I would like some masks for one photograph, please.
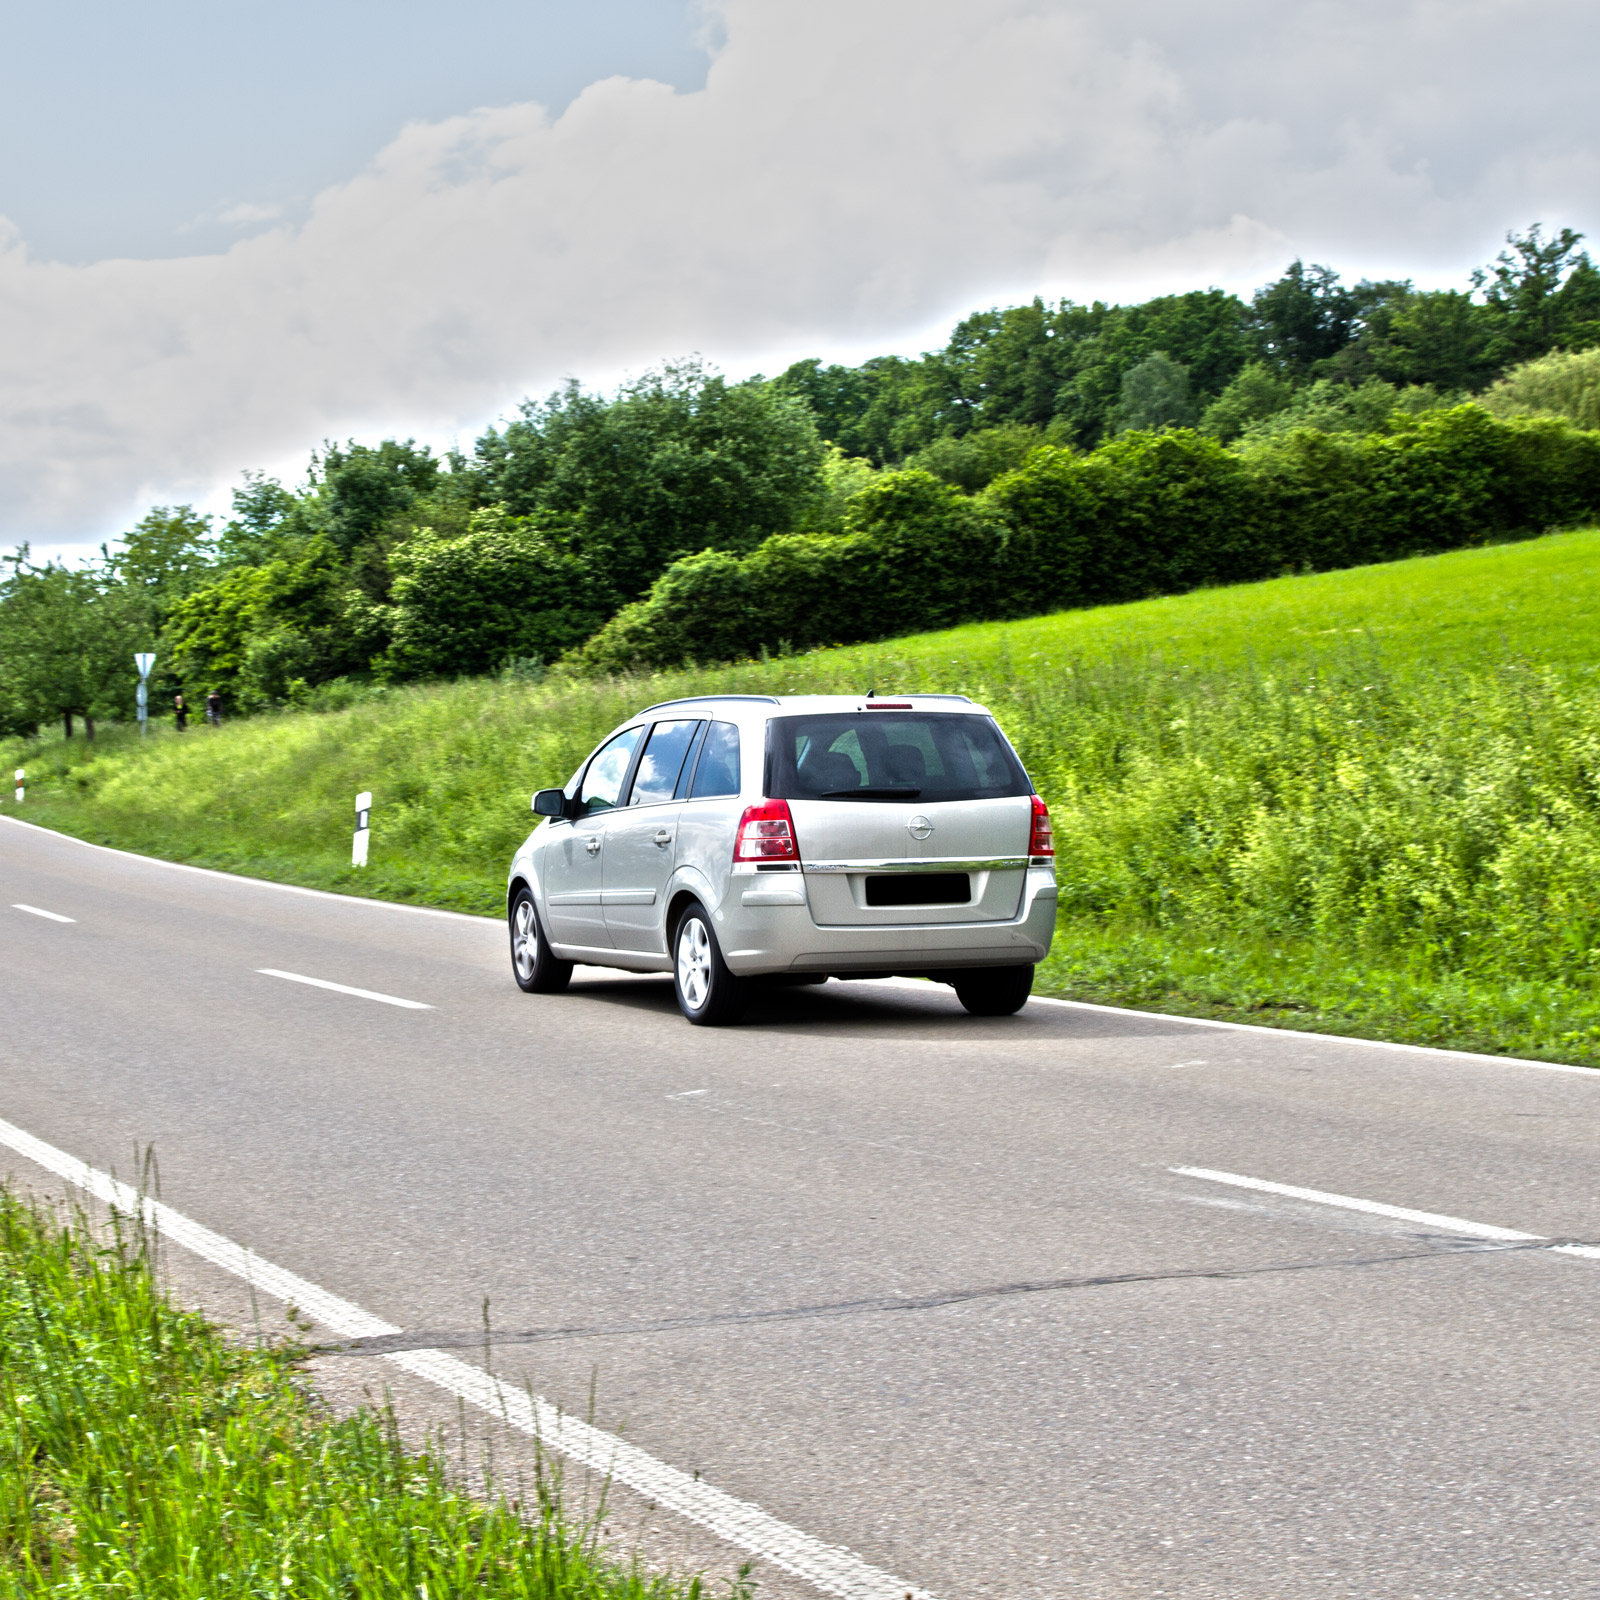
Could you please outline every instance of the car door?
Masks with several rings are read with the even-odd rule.
[[[626,729],[597,750],[587,765],[574,802],[576,814],[545,847],[543,866],[543,881],[550,939],[558,945],[606,948],[612,943],[605,923],[602,893],[607,827],[632,766],[644,727]]]
[[[664,921],[667,890],[674,868],[677,829],[681,810],[680,778],[701,723],[697,718],[657,722],[652,728],[639,760],[625,804],[609,815],[604,853],[603,896],[606,926],[611,942],[618,948],[664,955],[666,948]]]

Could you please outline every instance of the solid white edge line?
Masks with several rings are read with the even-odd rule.
[[[1585,1075],[1600,1082],[1600,1070],[1574,1065],[1377,1040],[1308,1030],[1279,1028],[1109,1006],[1042,995],[1031,997],[1028,1003],[1061,1006],[1085,1011],[1272,1036],[1276,1038],[1299,1036],[1350,1045],[1492,1065],[1524,1067],[1554,1072]],[[171,869],[340,903],[471,922],[498,924],[500,919],[361,896],[347,895],[176,862],[98,844],[18,818],[0,815],[0,822],[26,828],[87,848]],[[925,980],[893,978],[869,981],[927,987]]]
[[[12,903],[11,908],[20,910],[55,922],[67,924],[75,923],[76,919],[23,903]]]
[[[1545,1236],[1318,1190],[1273,1182],[1211,1169],[1184,1166],[1167,1169],[1172,1173],[1249,1190],[1259,1191],[1330,1206],[1440,1228],[1456,1234],[1508,1242],[1537,1242]]]
[[[935,1600],[932,1595],[870,1565],[844,1547],[828,1545],[599,1428],[570,1417],[546,1399],[508,1384],[477,1367],[432,1348],[389,1353],[384,1358],[589,1468],[622,1484],[839,1600]],[[404,1330],[272,1263],[124,1183],[1,1119],[0,1144],[129,1216],[139,1216],[171,1240],[250,1284],[254,1289],[293,1306],[345,1338],[380,1337]]]
[[[429,1004],[339,983],[277,969],[254,969],[260,974],[408,1009],[434,1009]]]
[[[1498,1066],[1513,1066],[1586,1076],[1600,1083],[1600,1070],[1575,1065],[1387,1041],[1303,1029],[1279,1028],[1171,1013],[1110,1006],[1045,995],[1030,995],[1027,1005],[1056,1006],[1119,1017],[1163,1021],[1197,1027],[1246,1032],[1278,1038],[1300,1038]],[[895,977],[864,981],[868,983],[916,987],[926,992],[930,986],[924,979]]]
[[[328,891],[183,863],[94,843],[65,832],[0,813],[0,822],[42,833],[86,849],[119,856],[164,868],[287,893],[332,901],[346,905],[375,907],[417,915],[499,925],[500,919],[436,908]]]

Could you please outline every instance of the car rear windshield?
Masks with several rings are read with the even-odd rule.
[[[993,720],[983,716],[957,713],[850,711],[771,719],[769,795],[788,799],[895,800],[950,801],[1028,795],[1032,786]]]

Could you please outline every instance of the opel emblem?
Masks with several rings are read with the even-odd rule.
[[[908,831],[915,840],[926,840],[934,830],[933,824],[927,817],[919,814],[910,819],[907,825]]]

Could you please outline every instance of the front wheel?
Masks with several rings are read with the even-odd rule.
[[[674,943],[674,977],[676,998],[683,1015],[691,1024],[716,1026],[736,1020],[745,1000],[744,985],[726,966],[708,916],[698,902],[691,902],[678,923]]]
[[[980,1016],[999,1016],[1015,1014],[1025,1004],[1031,992],[1035,969],[1032,965],[1024,965],[972,970],[956,975],[952,980],[958,999],[969,1013]]]
[[[514,898],[509,915],[510,944],[514,977],[519,987],[527,993],[555,993],[567,989],[575,963],[556,958],[544,935],[531,891],[522,886]]]

